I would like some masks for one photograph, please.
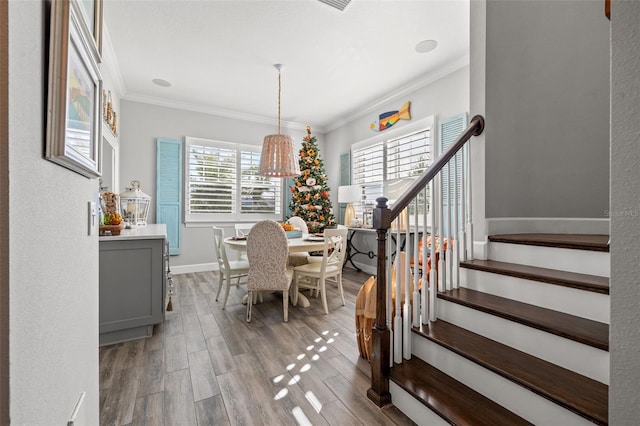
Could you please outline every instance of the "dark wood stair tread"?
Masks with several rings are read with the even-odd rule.
[[[598,424],[608,424],[608,386],[592,379],[477,334],[442,320],[418,328],[414,328],[414,332],[508,379],[513,381],[587,419]]]
[[[564,271],[517,264],[492,260],[477,260],[464,261],[460,262],[460,266],[465,268],[521,278],[552,284],[605,294],[609,294],[609,279],[605,277]]]
[[[513,321],[550,333],[582,343],[600,349],[608,351],[609,345],[608,339],[609,333],[609,325],[607,324],[536,306],[489,294],[465,288],[460,288],[438,293],[439,298]]]
[[[526,234],[509,234],[493,235],[489,236],[489,241],[496,242],[541,246],[596,251],[609,252],[609,235],[597,234],[560,234],[538,233],[528,233]]]
[[[455,425],[493,426],[508,425],[531,425],[527,421],[470,388],[415,356],[391,368],[390,379],[448,422]]]

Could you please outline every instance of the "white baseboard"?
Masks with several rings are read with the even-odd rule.
[[[174,275],[190,273],[212,271],[218,271],[218,265],[215,263],[206,263],[202,264],[182,265],[170,266],[171,271]]]
[[[487,218],[486,221],[488,235],[518,233],[561,233],[584,234],[610,234],[610,220],[606,218],[598,219],[600,218]]]

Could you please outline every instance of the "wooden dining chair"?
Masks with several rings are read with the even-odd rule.
[[[346,251],[347,228],[340,228],[336,229],[324,229],[324,247],[322,261],[318,263],[310,263],[294,267],[293,305],[296,306],[297,302],[298,291],[303,288],[307,288],[321,294],[325,313],[328,314],[328,307],[326,295],[326,282],[328,278],[334,278],[341,297],[343,306],[345,305],[344,293],[342,283],[342,269],[344,258]]]
[[[219,269],[219,285],[215,300],[218,301],[221,290],[224,285],[225,289],[224,298],[222,310],[225,310],[229,294],[229,290],[231,286],[237,286],[245,284],[245,282],[241,282],[241,278],[248,276],[249,268],[249,262],[246,260],[229,260],[227,255],[226,248],[224,244],[224,237],[223,228],[213,227],[214,241],[214,247]],[[232,279],[236,279],[235,283],[232,283]]]
[[[302,252],[300,253],[290,253],[288,259],[288,265],[294,267],[308,263],[309,263],[309,258],[310,256],[308,252]],[[296,229],[301,231],[302,235],[302,238],[306,238],[308,235],[308,228],[305,221],[301,217],[297,216],[293,216],[287,220],[287,223],[293,225]]]
[[[237,237],[243,237],[248,235],[255,224],[256,223],[237,223],[234,225],[236,236]]]
[[[252,229],[247,238],[247,254],[250,266],[247,282],[248,293],[246,322],[251,322],[251,312],[255,293],[263,291],[282,291],[284,322],[288,321],[289,290],[293,276],[293,268],[287,265],[289,251],[286,234],[281,225],[271,220],[264,220],[256,224]]]

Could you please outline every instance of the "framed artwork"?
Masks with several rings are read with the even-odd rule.
[[[83,19],[82,20],[84,24],[87,38],[89,39],[90,48],[97,62],[101,62],[102,50],[102,0],[72,0],[77,3],[77,4]]]
[[[49,60],[49,73],[47,115],[47,130],[45,158],[89,178],[101,176],[101,102],[102,82],[96,61],[90,49],[90,42],[82,30],[79,12],[71,0],[54,0],[51,4],[51,24]]]

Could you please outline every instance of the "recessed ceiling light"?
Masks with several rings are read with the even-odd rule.
[[[431,51],[435,49],[438,45],[437,41],[433,40],[424,40],[420,42],[415,46],[415,51],[419,53],[426,53]]]
[[[152,82],[157,85],[163,87],[170,87],[172,84],[168,81],[163,79],[157,78],[155,79],[153,79]]]

